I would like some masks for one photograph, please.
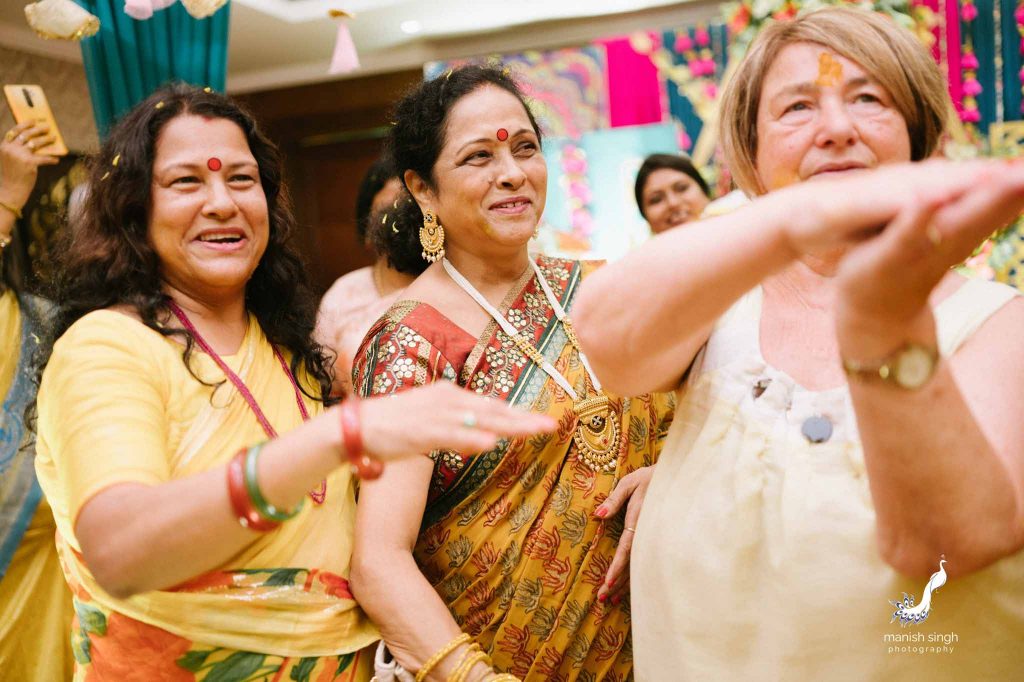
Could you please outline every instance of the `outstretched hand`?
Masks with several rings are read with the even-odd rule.
[[[911,330],[933,326],[928,305],[929,296],[951,267],[965,260],[985,238],[1017,217],[1024,208],[1024,163],[1016,162],[983,162],[952,169],[970,177],[972,182],[967,186],[923,188],[907,193],[903,206],[880,234],[851,249],[840,263],[836,279],[840,292],[837,311],[840,338],[871,337],[869,354],[889,352],[906,341]]]
[[[784,212],[786,225],[784,236],[795,256],[816,255],[868,241],[874,238],[921,196],[952,197],[976,190],[992,170],[1011,168],[1005,162],[928,160],[922,162],[887,164],[871,170],[852,171],[839,177],[819,177],[767,194],[766,211],[772,206],[781,206]]]
[[[502,401],[488,399],[444,380],[433,384],[380,398],[365,399],[360,405],[362,438],[365,454],[378,463],[427,453],[438,449],[474,453],[489,450],[503,437],[522,437],[556,430],[557,422],[548,416],[530,413],[510,406]],[[359,472],[361,476],[371,478],[380,471],[376,468]]]

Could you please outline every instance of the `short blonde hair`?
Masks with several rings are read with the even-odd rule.
[[[737,185],[751,196],[767,192],[758,179],[756,168],[758,112],[764,78],[781,50],[794,43],[816,43],[860,65],[888,91],[907,124],[912,160],[920,160],[930,156],[937,146],[945,124],[948,97],[945,80],[937,64],[915,36],[884,15],[854,8],[836,7],[809,12],[792,21],[771,23],[758,34],[723,93],[719,115],[719,127],[726,162]]]

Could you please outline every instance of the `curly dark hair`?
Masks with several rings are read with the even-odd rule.
[[[366,243],[368,239],[368,229],[374,197],[382,190],[389,180],[399,178],[390,159],[385,155],[377,159],[366,172],[359,186],[356,201],[356,223],[357,233],[361,242]]]
[[[654,171],[662,169],[670,169],[678,171],[688,176],[696,182],[705,196],[710,198],[710,190],[705,179],[689,158],[678,154],[652,154],[644,160],[638,172],[635,182],[634,190],[636,202],[641,215],[646,219],[643,203],[643,192],[648,178]]]
[[[168,297],[162,289],[161,263],[148,238],[153,164],[158,136],[168,121],[185,114],[232,121],[243,131],[258,167],[269,215],[269,240],[265,251],[245,290],[246,308],[254,314],[269,341],[292,352],[291,369],[297,376],[301,367],[318,383],[320,395],[307,394],[312,399],[326,401],[330,391],[333,364],[313,337],[317,302],[308,283],[305,264],[291,241],[296,225],[282,176],[282,159],[276,146],[260,131],[253,116],[229,98],[218,93],[178,83],[161,88],[131,110],[116,124],[91,165],[88,197],[59,250],[49,296],[57,305],[50,341],[43,349],[38,371],[42,372],[52,350],[52,344],[76,321],[91,311],[122,305],[133,307],[145,325],[165,336],[181,336],[185,341],[183,360],[192,375],[201,381],[189,362],[196,341],[189,331],[164,327],[161,323],[169,319]]]
[[[460,99],[484,86],[495,86],[512,94],[521,102],[539,141],[542,137],[540,128],[520,88],[509,72],[499,64],[491,65],[472,64],[456,68],[432,80],[422,82],[407,92],[394,108],[391,119],[393,123],[387,146],[388,153],[393,161],[397,176],[404,180],[406,170],[412,170],[432,189],[437,188],[434,167],[446,140],[446,126],[450,111]],[[373,244],[396,270],[416,275],[424,269],[419,238],[419,229],[423,221],[422,211],[407,190],[395,210],[387,212],[391,229],[381,231],[381,241]]]

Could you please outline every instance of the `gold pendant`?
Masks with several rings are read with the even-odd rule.
[[[620,435],[620,430],[608,397],[602,394],[576,402],[573,409],[579,420],[573,438],[578,447],[580,459],[594,471],[613,471],[616,465]]]

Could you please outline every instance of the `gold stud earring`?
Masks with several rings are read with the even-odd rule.
[[[432,263],[444,257],[445,253],[444,242],[444,229],[431,212],[427,211],[424,215],[423,225],[420,229],[419,234],[420,241],[423,248],[421,255],[425,260]]]

